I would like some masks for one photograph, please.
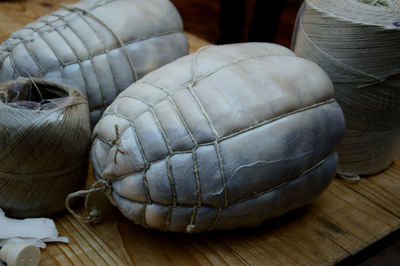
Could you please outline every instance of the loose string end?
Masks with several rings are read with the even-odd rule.
[[[346,181],[355,182],[359,181],[361,179],[359,175],[350,173],[339,172],[338,170],[337,175],[338,177]]]
[[[95,224],[99,224],[102,220],[101,213],[95,206],[89,207],[89,200],[91,195],[95,192],[102,191],[109,197],[111,192],[111,185],[107,181],[103,180],[99,180],[92,184],[90,189],[86,190],[82,190],[69,194],[66,199],[65,204],[68,211],[77,219],[86,223]],[[81,214],[72,209],[71,204],[72,206],[72,200],[79,197],[85,197],[84,208],[84,212],[85,213]]]

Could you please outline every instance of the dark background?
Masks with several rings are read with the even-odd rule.
[[[185,26],[185,30],[194,34],[212,43],[223,44],[250,41],[255,41],[274,42],[289,47],[297,12],[303,0],[171,0],[175,5],[181,14]]]

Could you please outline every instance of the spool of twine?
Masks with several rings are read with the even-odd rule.
[[[338,173],[343,176],[354,177],[374,174],[387,168],[398,155],[400,139],[400,0],[306,0],[303,5],[298,15],[296,27],[292,42],[292,48],[297,55],[317,62],[327,73],[333,81],[336,91],[336,99],[343,109],[346,120],[346,129],[344,137],[337,149],[339,156],[339,166]]]
[[[0,83],[0,207],[8,216],[20,218],[27,217],[47,216],[65,209],[65,200],[68,194],[81,188],[86,180],[90,133],[89,110],[87,102],[81,93],[69,86],[59,83],[55,83],[38,79],[21,79]]]

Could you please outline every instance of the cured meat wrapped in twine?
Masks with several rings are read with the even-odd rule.
[[[188,43],[183,31],[183,26],[179,14],[169,0],[85,0],[72,5],[66,5],[61,9],[46,15],[34,22],[13,33],[0,47],[0,81],[12,80],[21,76],[25,77],[29,76],[57,81],[66,82],[83,93],[88,100],[91,113],[91,122],[93,127],[100,117],[105,108],[109,105],[120,92],[147,73],[164,65],[188,53]]]
[[[346,120],[346,129],[343,141],[338,147],[339,159],[339,173],[344,177],[355,179],[360,175],[370,175],[386,169],[398,155],[400,144],[400,14],[400,0],[306,0],[298,16],[298,21],[293,38],[292,47],[296,54],[316,62],[324,69],[333,81],[336,92],[335,98],[343,109]]]
[[[67,202],[74,197],[86,196],[85,221],[95,222],[98,214],[95,202],[92,210],[88,199],[93,192],[103,190],[111,201],[128,218],[146,227],[178,232],[197,232],[257,225],[270,218],[281,215],[290,210],[306,205],[323,192],[335,174],[338,159],[334,150],[342,135],[344,128],[343,112],[333,98],[333,85],[325,73],[314,63],[295,56],[289,49],[274,44],[256,43],[204,47],[195,54],[183,57],[147,75],[120,94],[104,113],[94,130],[91,157],[97,181],[90,190],[77,192],[68,196]],[[69,208],[74,215],[80,216]]]
[[[88,153],[90,138],[90,128],[88,103],[82,94],[68,85],[37,79],[29,79],[22,78],[0,84],[0,207],[9,217],[29,217],[46,216],[64,209],[67,194],[80,188],[84,185],[87,175]]]

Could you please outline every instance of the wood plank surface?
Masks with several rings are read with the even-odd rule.
[[[267,222],[257,227],[226,231],[219,231],[200,234],[184,234],[166,233],[145,229],[124,218],[117,209],[108,204],[103,209],[106,218],[103,223],[94,226],[83,224],[67,213],[61,214],[54,218],[61,235],[69,237],[70,244],[50,244],[42,253],[41,265],[151,265],[155,264],[170,265],[190,265],[194,264],[209,265],[287,265],[291,264],[320,265],[331,265],[359,251],[394,231],[400,228],[400,161],[396,161],[389,169],[380,174],[351,183],[336,179],[320,197],[308,206]],[[4,41],[12,32],[42,15],[60,7],[62,1],[55,0],[0,1],[0,42]],[[191,52],[208,43],[188,33]],[[97,200],[101,200],[101,195],[96,195]],[[64,1],[64,3],[72,3],[73,1]]]
[[[348,187],[357,193],[361,195],[370,200],[383,209],[389,212],[398,217],[400,217],[400,185],[399,181],[400,165],[400,158],[391,165],[391,171],[385,171],[379,174],[372,177],[364,178],[357,182],[351,182],[341,181],[342,184]]]

